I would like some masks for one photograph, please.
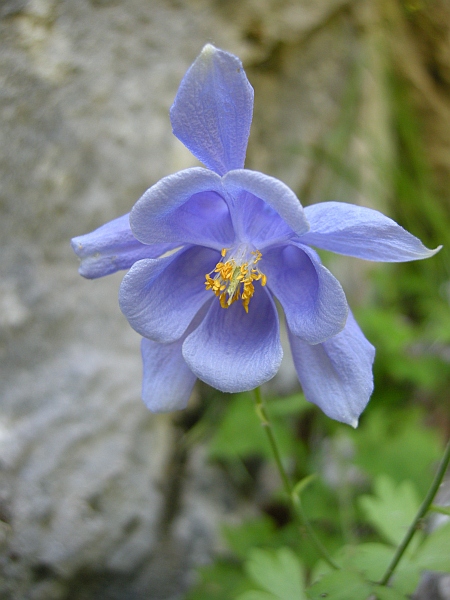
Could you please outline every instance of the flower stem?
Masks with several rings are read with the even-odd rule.
[[[380,580],[379,585],[387,585],[398,564],[410,543],[415,533],[419,528],[420,522],[429,510],[436,495],[445,474],[450,461],[450,440],[447,444],[444,454],[432,483],[421,505],[404,538],[398,548],[382,579]]]
[[[260,388],[259,387],[254,390],[255,395],[256,411],[262,426],[266,433],[277,467],[279,473],[282,480],[285,491],[289,497],[291,496],[293,489],[285,469],[282,463],[280,452],[273,431],[272,426],[263,402]]]
[[[295,492],[291,482],[282,463],[280,451],[273,431],[272,425],[264,404],[260,388],[259,387],[254,390],[256,411],[262,426],[266,433],[285,492],[288,496],[296,516],[304,527],[311,542],[322,557],[333,569],[339,569],[339,567],[329,554],[317,536],[303,509],[300,498]]]

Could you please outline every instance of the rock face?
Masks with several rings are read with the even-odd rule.
[[[310,145],[321,139],[337,120],[357,42],[350,2],[343,0],[223,0],[3,0],[0,4],[0,164],[1,176],[0,379],[1,401],[0,428],[0,597],[9,600],[168,600],[182,597],[192,565],[206,560],[214,546],[217,521],[236,504],[227,495],[218,472],[206,466],[200,449],[188,455],[179,451],[179,433],[167,416],[152,417],[140,402],[139,336],[131,330],[116,305],[120,274],[93,283],[81,279],[68,240],[128,211],[144,190],[164,175],[196,163],[171,133],[168,112],[184,72],[208,40],[241,56],[256,90],[255,118],[247,166],[271,173],[310,197],[324,192],[324,180],[313,168],[314,160],[292,145]]]

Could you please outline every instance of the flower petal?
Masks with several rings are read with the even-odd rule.
[[[302,239],[302,243],[306,243],[327,250],[368,260],[392,262],[400,262],[428,258],[440,250],[441,246],[433,250],[426,248],[419,239],[408,232],[390,218],[375,210],[341,202],[323,202],[306,207],[305,212],[312,228]]]
[[[138,241],[132,233],[129,222],[129,213],[114,220],[87,234],[72,238],[71,245],[73,250],[81,260],[79,272],[82,276],[92,279],[108,275],[123,269],[129,269],[135,262],[144,258],[156,258],[174,248],[174,243],[145,245]]]
[[[350,311],[346,325],[342,332],[322,344],[314,345],[308,345],[290,332],[289,336],[292,353],[297,373],[305,395],[306,399],[320,407],[326,415],[335,420],[349,424],[356,427],[361,413],[369,401],[373,388],[372,366],[375,354],[375,349],[364,336]]]
[[[234,233],[227,205],[222,197],[223,191],[220,177],[214,173],[203,168],[190,168],[164,178],[147,190],[133,208],[130,215],[131,227],[136,238],[145,243],[178,243],[178,245],[189,243],[212,247],[219,250],[231,244],[234,239]]]
[[[307,247],[300,248],[292,245],[267,250],[258,266],[267,277],[267,286],[277,298],[283,307],[288,325],[295,336],[310,344],[320,343],[342,331],[346,322],[348,311],[348,306],[344,292],[339,282],[321,263],[316,253]]]
[[[301,235],[305,233],[309,230],[309,225],[302,206],[300,202],[292,190],[278,179],[266,175],[259,172],[246,169],[240,169],[228,172],[222,179],[224,188],[228,193],[227,198],[230,205],[230,209],[237,212],[237,221],[241,216],[243,206],[241,198],[242,191],[245,191],[262,200],[275,210],[280,216],[292,229],[296,234]]]
[[[239,240],[249,242],[256,248],[263,250],[268,246],[289,241],[293,236],[293,230],[280,216],[274,209],[261,199],[242,189],[234,200],[235,204],[232,210],[234,221],[234,229]]]
[[[205,288],[205,275],[214,268],[220,257],[217,252],[201,247],[188,247],[171,256],[154,260],[148,259],[137,262],[124,277],[119,294],[120,308],[133,328],[143,336],[161,343],[172,343],[181,337],[202,305],[210,299],[211,295]]]
[[[141,345],[143,364],[142,398],[148,409],[154,412],[166,412],[184,409],[187,404],[197,377],[191,371],[184,360],[181,351],[183,339],[177,341],[171,344],[162,344],[143,338]]]
[[[221,175],[232,169],[243,167],[252,118],[253,104],[253,89],[246,76],[240,60],[235,56],[207,44],[183,78],[170,113],[171,121],[174,135],[202,162],[209,168]]]
[[[241,303],[237,302],[226,309],[221,308],[219,301],[215,299],[200,326],[187,337],[183,345],[183,355],[190,369],[203,381],[224,392],[239,392],[253,389],[269,380],[276,374],[283,356],[280,342],[278,317],[273,300],[265,290],[258,285],[250,302],[248,315],[245,311]]]

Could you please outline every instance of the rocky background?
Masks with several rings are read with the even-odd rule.
[[[7,600],[174,600],[182,597],[193,577],[192,567],[206,561],[217,546],[219,520],[235,518],[248,508],[230,490],[220,472],[206,462],[201,447],[186,449],[182,444],[183,426],[179,417],[150,415],[140,401],[141,371],[138,336],[129,328],[116,303],[121,274],[90,283],[80,277],[68,240],[128,211],[144,190],[163,176],[196,163],[171,133],[168,112],[183,74],[207,41],[241,56],[255,91],[255,113],[247,165],[275,176],[289,184],[306,203],[320,199],[348,200],[392,210],[389,180],[380,170],[380,155],[385,168],[398,150],[391,129],[386,64],[403,76],[423,125],[424,143],[442,196],[450,184],[450,7],[445,0],[191,0],[0,0],[0,358],[0,467],[0,598]],[[321,157],[338,150],[343,135],[346,141],[341,157],[358,177],[358,186],[346,184]],[[350,296],[361,296],[352,267],[336,266]],[[288,364],[275,384],[287,389],[294,384]]]

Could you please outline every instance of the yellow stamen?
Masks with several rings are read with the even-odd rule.
[[[206,290],[211,290],[219,299],[220,304],[222,308],[227,308],[233,303],[240,299],[247,314],[248,312],[249,303],[254,294],[255,289],[252,281],[260,281],[261,285],[265,286],[268,278],[254,266],[262,259],[262,254],[258,249],[249,253],[245,249],[239,253],[239,249],[234,255],[238,255],[241,260],[251,255],[251,259],[246,262],[237,262],[234,256],[225,261],[219,261],[213,271],[205,276],[205,282]],[[225,248],[220,252],[224,260],[229,250]]]

